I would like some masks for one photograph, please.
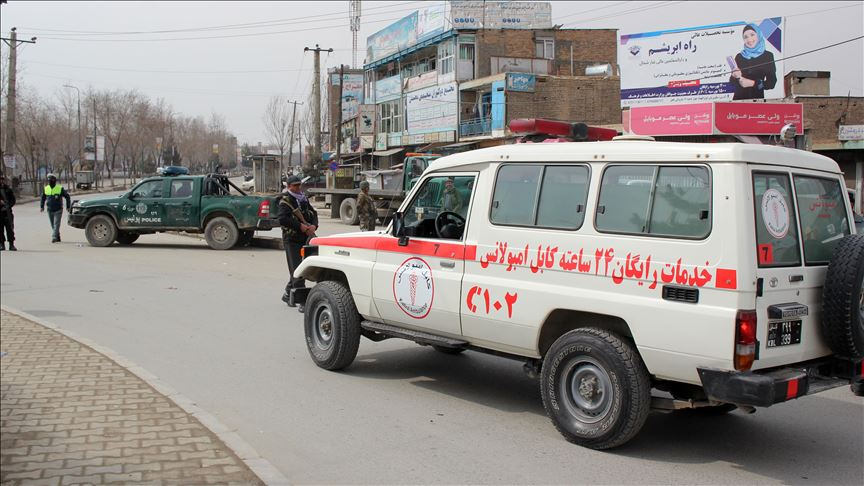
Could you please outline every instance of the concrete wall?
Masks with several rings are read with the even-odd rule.
[[[809,130],[810,140],[815,150],[827,144],[836,144],[839,149],[838,130],[839,125],[864,125],[864,97],[806,97],[800,96],[793,98],[793,102],[804,104],[804,129]]]

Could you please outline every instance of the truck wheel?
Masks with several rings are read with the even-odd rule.
[[[545,410],[557,429],[568,441],[597,450],[612,448],[623,444],[636,435],[646,420],[650,405],[650,377],[639,355],[630,345],[613,334],[597,328],[582,328],[565,333],[552,346],[544,358],[541,375],[541,392]]]
[[[350,365],[355,358],[358,350],[360,337],[360,316],[357,310],[350,291],[341,283],[332,281],[319,282],[310,292],[305,303],[304,323],[306,342],[310,355],[317,366],[332,371],[340,370]]]
[[[117,236],[117,229],[112,219],[108,216],[100,214],[94,216],[88,220],[85,229],[85,236],[91,246],[98,247],[106,247],[112,244],[115,240]]]
[[[856,359],[864,357],[864,234],[848,235],[840,241],[835,249],[829,264],[823,289],[822,323],[823,335],[832,351],[842,357]]]
[[[341,222],[348,225],[355,225],[359,224],[359,216],[357,210],[357,203],[355,198],[347,198],[342,201],[339,208]]]
[[[130,245],[134,243],[138,239],[140,235],[138,234],[121,231],[117,233],[116,241],[121,245]]]
[[[238,229],[232,220],[226,217],[217,217],[209,221],[205,229],[205,240],[210,247],[216,250],[229,250],[235,246],[239,238]]]

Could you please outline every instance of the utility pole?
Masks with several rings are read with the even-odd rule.
[[[14,163],[17,143],[15,127],[16,104],[16,75],[17,53],[17,46],[22,43],[30,43],[35,44],[37,37],[32,37],[30,41],[24,40],[18,40],[15,26],[10,31],[10,38],[0,38],[10,47],[7,101],[7,108],[5,145],[3,155],[4,161],[3,165],[5,171],[6,159],[7,155],[12,157],[13,172],[14,174]]]
[[[289,138],[289,167],[293,166],[292,165],[293,145],[293,139],[296,120],[296,107],[298,103],[302,105],[304,103],[295,101],[290,101],[289,103],[293,104],[293,108],[291,128]],[[302,158],[302,145],[300,145],[301,155]],[[299,142],[299,136],[298,138],[298,144]]]
[[[335,159],[337,163],[341,163],[341,153],[342,133],[341,129],[342,119],[342,103],[344,79],[344,65],[340,63],[339,78],[339,91],[337,111],[337,123],[335,124],[336,134],[336,155]]]
[[[79,171],[81,168],[82,159],[81,161],[82,152],[82,136],[80,96],[80,90],[75,86],[65,84],[62,86],[75,89],[77,94],[77,114],[78,144],[78,155]],[[70,166],[70,177],[72,177],[72,171]]]
[[[325,49],[320,48],[317,43],[314,49],[307,47],[304,48],[304,52],[309,51],[313,51],[315,55],[314,64],[314,74],[312,100],[313,104],[313,123],[315,124],[313,134],[314,134],[312,151],[310,155],[311,160],[307,160],[307,165],[314,167],[316,163],[321,163],[321,108],[320,79],[320,52],[324,51],[329,53],[333,52],[333,48]]]

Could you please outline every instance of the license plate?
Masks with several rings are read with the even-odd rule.
[[[797,344],[801,343],[801,335],[802,321],[797,320],[795,321],[771,322],[768,324],[767,347],[769,348]]]

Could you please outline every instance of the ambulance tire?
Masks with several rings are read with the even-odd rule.
[[[544,359],[541,374],[541,392],[545,410],[559,432],[569,441],[592,449],[601,450],[620,446],[635,436],[644,424],[650,409],[650,377],[638,352],[627,342],[607,331],[595,328],[580,328],[564,334],[551,346]]]
[[[848,235],[838,243],[830,260],[823,289],[822,324],[823,336],[833,353],[843,358],[858,359],[864,357],[864,234]]]
[[[309,353],[314,363],[321,368],[332,371],[340,370],[350,365],[354,360],[358,351],[361,332],[360,323],[361,319],[350,291],[343,283],[332,281],[320,282],[312,288],[306,300],[304,312],[304,323],[305,337]]]

